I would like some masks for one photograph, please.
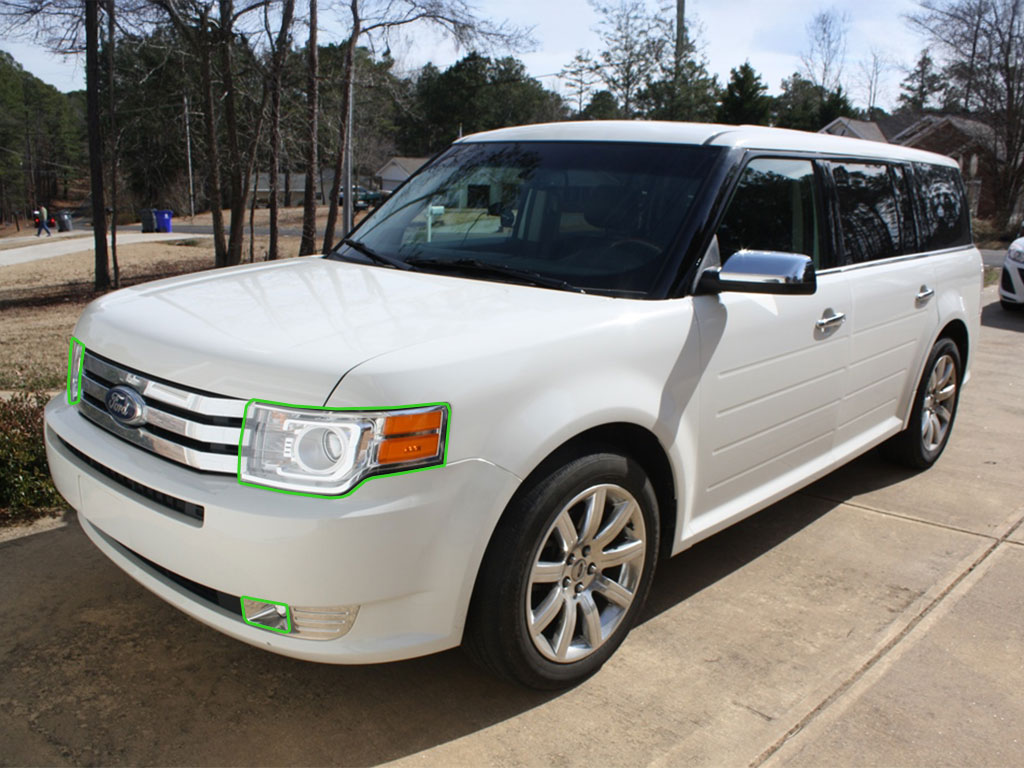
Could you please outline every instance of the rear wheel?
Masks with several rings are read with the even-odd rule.
[[[1024,309],[1024,303],[1020,303],[1014,302],[1004,299],[1000,299],[1000,303],[1003,309],[1009,311],[1019,311]]]
[[[621,643],[633,625],[646,598],[653,577],[659,533],[657,503],[653,488],[642,468],[632,459],[612,453],[596,453],[576,458],[540,479],[511,503],[493,537],[480,572],[466,635],[467,646],[476,658],[493,671],[531,687],[550,689],[574,685],[597,671]]]
[[[927,469],[939,458],[951,434],[958,404],[962,374],[961,358],[956,344],[948,338],[941,338],[934,346],[928,359],[916,393],[910,420],[906,429],[882,445],[883,452],[887,457],[914,469]]]

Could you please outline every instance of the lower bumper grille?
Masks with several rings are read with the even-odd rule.
[[[291,635],[304,639],[318,641],[333,640],[344,636],[351,629],[358,614],[359,605],[342,606],[291,606],[292,624]],[[240,596],[225,593],[189,579],[154,562],[125,546],[94,526],[94,530],[109,544],[142,567],[181,587],[203,602],[220,608],[242,619],[243,615]]]
[[[205,517],[205,508],[201,505],[186,501],[146,486],[111,469],[93,459],[80,451],[62,439],[60,439],[62,446],[84,463],[101,474],[127,489],[145,498],[195,521],[202,523]]]

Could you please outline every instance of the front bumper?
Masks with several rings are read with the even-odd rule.
[[[999,295],[1002,300],[1012,302],[1024,304],[1024,264],[1007,259],[1003,266],[999,286]]]
[[[476,573],[494,525],[519,482],[515,476],[483,460],[465,460],[432,470],[370,480],[345,499],[325,499],[286,495],[240,485],[234,476],[202,474],[148,454],[92,425],[58,395],[46,407],[46,449],[57,489],[78,512],[84,531],[106,555],[142,585],[199,621],[245,642],[296,658],[333,663],[365,663],[403,659],[453,647],[459,643]],[[183,587],[174,575],[227,595],[250,596],[301,606],[359,606],[352,629],[339,639],[322,641],[275,633],[247,625],[238,614]],[[190,513],[196,504],[204,507],[201,521]]]

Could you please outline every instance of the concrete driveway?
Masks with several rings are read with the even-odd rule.
[[[660,567],[645,619],[605,668],[588,682],[559,696],[528,691],[494,680],[472,666],[458,650],[389,666],[329,667],[278,657],[228,639],[183,616],[140,588],[94,549],[76,525],[0,544],[0,665],[0,764],[369,765],[392,761],[409,765],[712,765],[957,765],[1016,766],[1024,764],[1024,436],[1024,313],[1004,314],[989,287],[971,383],[965,393],[952,442],[936,467],[918,476],[890,467],[872,453]]]

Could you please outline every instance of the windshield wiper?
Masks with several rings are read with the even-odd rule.
[[[474,259],[464,258],[450,261],[418,257],[411,257],[405,263],[431,271],[460,272],[511,278],[519,282],[542,287],[555,288],[580,293],[587,293],[584,289],[563,280],[528,270],[522,270],[508,265],[487,263]]]
[[[346,238],[342,242],[375,262],[381,264],[404,270],[410,270],[414,267],[401,260],[379,253],[369,246],[362,242],[354,239]]]

